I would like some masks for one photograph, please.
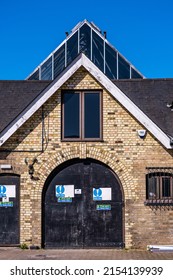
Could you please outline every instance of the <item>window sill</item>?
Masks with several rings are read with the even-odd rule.
[[[163,206],[161,205],[165,206],[169,205],[173,205],[173,198],[165,198],[163,199],[147,199],[144,203],[144,205],[149,206]]]

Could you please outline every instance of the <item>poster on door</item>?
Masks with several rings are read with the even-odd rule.
[[[93,200],[96,201],[111,200],[112,200],[112,189],[110,188],[93,188]]]
[[[0,185],[0,207],[13,207],[13,202],[10,201],[10,198],[15,198],[16,196],[16,186],[14,185]]]
[[[58,198],[62,198],[58,200],[60,201],[64,201],[63,202],[67,201],[70,202],[66,199],[61,199],[64,198],[73,198],[74,196],[74,185],[56,185],[55,188],[55,196]],[[70,201],[71,203],[71,200]]]

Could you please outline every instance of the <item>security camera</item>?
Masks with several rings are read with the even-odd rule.
[[[146,130],[138,130],[137,132],[139,137],[142,138],[144,138],[146,135]]]

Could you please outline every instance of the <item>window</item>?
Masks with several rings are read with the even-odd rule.
[[[79,141],[85,140],[85,141],[89,140],[94,141],[103,139],[102,138],[102,95],[100,91],[63,91],[62,94],[62,140]]]
[[[146,199],[151,202],[152,201],[157,202],[155,201],[162,202],[171,200],[173,200],[173,174],[168,172],[153,172],[146,175]]]

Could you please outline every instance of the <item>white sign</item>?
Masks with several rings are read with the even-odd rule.
[[[16,196],[16,186],[14,185],[0,185],[0,197],[15,198]]]
[[[9,197],[2,197],[2,202],[9,202]]]
[[[81,194],[82,193],[82,189],[75,189],[75,194]]]
[[[64,197],[68,198],[66,197],[72,197],[70,198],[74,197],[74,185],[56,185],[55,188],[55,193],[56,197]]]
[[[93,200],[99,200],[97,201],[104,200],[112,200],[112,189],[110,188],[93,188]]]

